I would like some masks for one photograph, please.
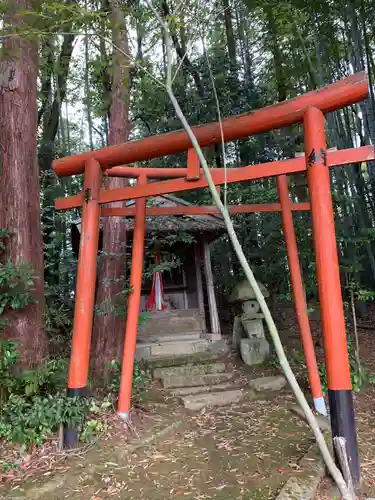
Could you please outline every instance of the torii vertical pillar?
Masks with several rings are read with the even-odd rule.
[[[97,261],[100,215],[99,197],[102,173],[100,164],[95,160],[88,160],[85,167],[84,182],[85,199],[83,203],[82,214],[82,225],[80,241],[75,299],[74,322],[69,372],[67,395],[73,397],[81,397],[85,395],[88,376],[92,328],[94,310]],[[70,448],[75,447],[78,441],[78,432],[76,426],[67,426],[64,430],[64,448]]]
[[[140,309],[143,264],[144,256],[144,251],[145,229],[146,223],[145,219],[146,211],[146,198],[140,198],[136,200],[136,207],[133,240],[130,285],[132,289],[128,302],[128,306],[125,337],[121,376],[120,381],[120,389],[118,407],[118,415],[125,421],[129,419],[129,414],[131,406],[132,383],[136,350],[136,342]],[[146,184],[147,180],[145,176],[141,176],[138,182],[141,184]]]
[[[277,177],[277,188],[282,211],[282,220],[283,230],[286,246],[293,294],[298,323],[302,341],[308,375],[309,382],[313,398],[315,410],[319,413],[325,416],[327,415],[326,407],[323,395],[314,346],[311,333],[300,265],[299,261],[297,243],[294,229],[292,212],[290,204],[287,179],[286,175],[281,175]]]
[[[327,375],[332,437],[341,437],[345,438],[349,465],[354,487],[357,491],[360,486],[360,473],[358,456],[351,380],[340,279],[329,171],[327,163],[327,157],[324,115],[320,110],[314,107],[309,107],[305,114],[303,122],[304,127],[307,174],[311,208],[319,294],[324,342],[325,360]]]

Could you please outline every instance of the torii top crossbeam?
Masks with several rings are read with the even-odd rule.
[[[252,112],[228,118],[222,121],[222,128],[225,142],[243,138],[260,133],[294,124],[301,121],[307,108],[311,106],[318,108],[324,113],[336,110],[367,98],[368,92],[368,80],[365,72],[361,72],[337,82],[293,99]],[[186,131],[176,131],[168,133],[97,150],[83,153],[55,160],[53,166],[55,173],[59,176],[68,176],[83,173],[86,161],[93,158],[100,163],[103,170],[113,166],[138,162],[185,151],[192,147]],[[200,126],[193,127],[193,131],[200,145],[205,146],[221,143],[220,123],[216,122]]]

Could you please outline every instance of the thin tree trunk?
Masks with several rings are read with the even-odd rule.
[[[103,71],[102,79],[103,91],[103,127],[105,139],[107,146],[109,143],[109,134],[108,119],[110,114],[111,94],[111,87],[110,76],[108,71]],[[104,40],[100,37],[100,51],[103,59],[107,62],[108,58],[106,51],[106,46]]]
[[[52,87],[52,77],[54,62],[54,41],[53,37],[49,37],[43,45],[42,50],[43,54],[45,58],[45,64],[41,71],[41,92],[40,90],[41,98],[41,105],[38,111],[38,126],[39,126],[45,111],[49,104],[51,99]]]
[[[86,27],[85,46],[85,91],[86,95],[85,98],[86,110],[88,125],[89,140],[90,150],[94,150],[93,135],[93,126],[91,110],[91,104],[89,92],[90,92],[89,71],[89,41],[87,33],[87,29]]]
[[[39,161],[42,172],[47,172],[51,170],[51,166],[54,154],[53,145],[58,129],[61,112],[61,107],[66,95],[67,89],[67,83],[70,64],[74,46],[75,35],[71,33],[73,23],[71,21],[66,23],[62,28],[67,32],[64,35],[57,63],[57,69],[56,88],[54,93],[52,105],[43,107],[39,111],[39,121],[43,117],[44,121],[39,152]],[[66,0],[66,5],[73,5],[76,0]]]
[[[270,41],[270,46],[273,57],[276,81],[277,93],[279,102],[283,101],[287,99],[287,83],[284,70],[283,63],[283,55],[280,46],[280,42],[277,31],[277,26],[275,18],[272,4],[267,4],[264,8],[266,16]]]
[[[250,95],[254,89],[253,64],[247,30],[246,31],[247,24],[246,19],[247,13],[242,3],[238,3],[236,7],[237,28],[239,40],[240,40],[241,48],[244,71],[245,81],[248,88],[248,95]]]
[[[223,4],[224,17],[226,33],[227,41],[227,45],[230,64],[232,73],[236,73],[237,64],[236,59],[236,45],[233,26],[232,15],[232,11],[230,3],[230,0],[222,0]]]
[[[124,339],[125,318],[115,315],[111,306],[119,299],[119,293],[123,290],[126,265],[126,225],[123,219],[119,217],[104,218],[103,225],[103,251],[99,273],[99,285],[97,295],[97,306],[104,311],[95,317],[93,339],[94,368],[96,373],[105,373],[105,363],[114,359],[121,359]],[[127,140],[129,132],[129,107],[130,61],[124,54],[129,54],[129,43],[124,14],[119,0],[111,0],[111,18],[113,30],[113,42],[122,52],[115,50],[113,54],[112,97],[109,125],[109,141],[110,145],[118,144]],[[107,188],[116,188],[126,186],[126,180],[119,178],[108,178]],[[121,202],[112,206],[122,206]]]
[[[50,246],[50,253],[54,261],[58,262],[59,258],[59,250],[57,247],[53,248],[54,244],[55,216],[52,196],[53,190],[49,189],[57,184],[56,178],[53,174],[51,167],[55,149],[55,141],[59,128],[62,104],[67,92],[67,82],[71,58],[73,50],[75,35],[69,34],[65,34],[63,40],[58,60],[55,90],[52,103],[49,107],[47,104],[39,110],[39,119],[42,118],[43,125],[38,156],[44,190],[42,220],[44,243]],[[55,266],[47,266],[44,271],[46,283],[53,284],[58,284],[58,276]],[[73,23],[69,23],[64,27],[68,33],[71,29]],[[72,4],[76,0],[66,0],[66,4]]]
[[[1,178],[7,181],[2,183],[0,201],[0,217],[1,225],[13,233],[6,246],[6,256],[15,264],[20,261],[30,264],[36,277],[34,297],[37,301],[23,309],[12,313],[9,318],[11,325],[6,331],[7,338],[15,339],[21,347],[21,358],[24,364],[31,365],[38,364],[46,357],[48,350],[43,321],[44,309],[43,252],[40,217],[40,188],[36,136],[38,115],[37,103],[38,46],[35,39],[14,36],[4,39],[0,63],[0,166]],[[26,16],[25,11],[38,9],[38,2],[31,0],[8,0],[4,22],[5,26],[26,28],[28,22],[32,22],[31,16]]]

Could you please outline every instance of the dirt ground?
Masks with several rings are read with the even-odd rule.
[[[185,497],[193,499],[231,499],[258,500],[273,499],[291,475],[299,475],[298,463],[312,442],[311,432],[301,420],[287,409],[294,399],[288,390],[256,401],[248,395],[241,403],[227,407],[204,410],[197,414],[189,414],[173,400],[164,400],[156,388],[152,386],[145,401],[145,412],[139,412],[135,424],[137,436],[125,432],[112,413],[108,415],[109,431],[100,441],[70,455],[57,453],[54,440],[35,453],[19,469],[0,474],[0,500],[30,499],[61,500],[68,498],[74,500],[141,499],[172,499],[176,497]],[[375,496],[375,386],[370,385],[355,396],[362,475],[366,496]],[[360,330],[362,357],[370,373],[375,373],[375,329],[367,328]],[[294,315],[287,311],[283,319],[282,337],[289,353],[301,345]],[[272,367],[251,369],[238,365],[238,376],[245,384],[247,379],[261,374],[270,375],[276,371]],[[332,500],[337,494],[326,478],[321,484],[315,500]],[[322,355],[319,321],[311,321],[318,357]],[[135,445],[147,436],[151,437],[140,448]],[[156,437],[162,429],[170,429],[166,435]],[[375,314],[371,314],[365,325],[370,324]],[[302,372],[297,362],[295,370]]]
[[[280,395],[272,401],[246,398],[239,404],[203,411],[197,414],[187,414],[180,408],[169,405],[158,405],[158,414],[164,412],[164,426],[177,421],[180,426],[167,436],[153,441],[129,454],[126,451],[127,443],[116,435],[84,455],[65,459],[57,463],[53,469],[41,474],[33,474],[29,478],[4,485],[0,493],[1,499],[42,498],[46,500],[60,500],[68,498],[74,500],[137,499],[165,499],[185,496],[194,499],[271,499],[298,467],[298,462],[311,444],[311,437],[306,425],[285,408],[288,398],[286,393]],[[50,488],[54,488],[62,477],[61,488],[49,493]],[[155,414],[150,414],[149,418],[153,419]],[[163,425],[158,418],[159,427]]]

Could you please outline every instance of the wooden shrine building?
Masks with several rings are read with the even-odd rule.
[[[140,308],[140,313],[146,313],[146,321],[138,327],[136,355],[138,359],[161,355],[170,355],[187,354],[205,350],[210,342],[220,340],[221,335],[211,262],[210,244],[225,231],[224,223],[219,215],[146,216],[146,240],[144,262],[144,269],[156,264],[155,259],[168,253],[178,259],[179,264],[159,273],[156,279],[143,279]],[[151,207],[181,207],[192,205],[182,199],[167,194],[150,199]],[[77,220],[72,226],[72,238],[74,253],[78,256],[81,221]],[[164,241],[163,235],[176,235],[176,242],[172,245],[155,244],[155,237],[158,233]],[[130,245],[133,239],[134,218],[127,218],[126,222],[128,231],[127,238]],[[130,200],[125,204],[129,209],[135,205],[135,200]],[[162,293],[162,304],[154,299]],[[178,235],[191,237],[179,239]],[[160,283],[158,288],[158,278]]]

